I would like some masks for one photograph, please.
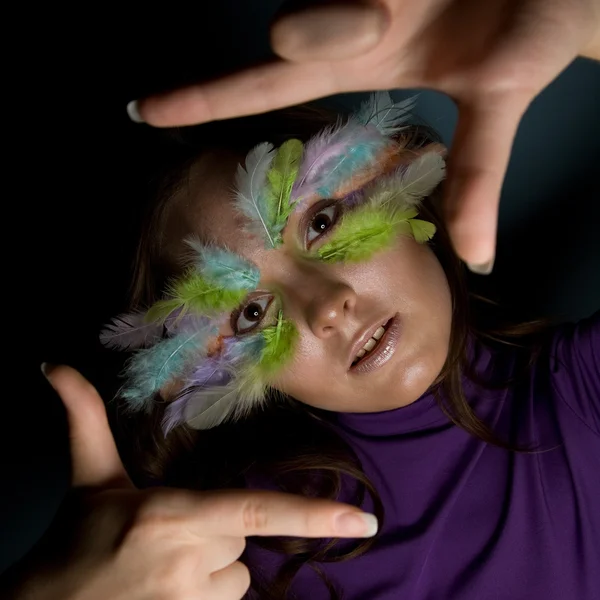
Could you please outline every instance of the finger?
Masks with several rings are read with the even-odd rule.
[[[50,383],[59,395],[66,409],[68,422],[72,467],[72,485],[76,487],[83,486],[106,487],[133,487],[119,456],[116,445],[109,426],[104,404],[95,388],[77,371],[67,366],[59,366],[52,368],[45,367],[45,373]]]
[[[448,180],[445,187],[443,210],[447,226],[456,252],[470,267],[474,264],[476,272],[483,272],[488,264],[491,271],[495,254],[499,199],[512,145],[520,119],[531,99],[530,95],[505,92],[480,98],[474,101],[459,101],[459,119],[448,162]]]
[[[157,127],[181,126],[261,113],[344,91],[336,80],[332,63],[293,64],[281,61],[252,68],[205,83],[192,85],[149,97],[138,102],[136,107],[140,120]]]
[[[297,11],[287,12],[276,19],[271,28],[271,45],[274,52],[285,59],[298,62],[346,59],[364,55],[378,45],[389,26],[390,20],[384,5],[362,1],[346,2],[308,5]]]
[[[241,600],[250,586],[251,580],[248,568],[240,562],[236,561],[225,568],[212,574],[210,578],[210,598],[228,600]]]
[[[217,536],[240,536],[245,537],[255,535],[267,536],[284,535],[303,537],[372,537],[377,531],[377,521],[374,516],[362,512],[355,507],[327,500],[313,499],[291,494],[259,490],[229,490],[205,493],[185,492],[177,489],[177,494],[171,494],[162,502],[161,510],[174,512],[185,517],[187,528],[204,537]]]

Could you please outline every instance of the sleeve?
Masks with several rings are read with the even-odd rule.
[[[552,339],[550,355],[550,368],[553,387],[559,396],[582,421],[600,435],[600,310],[589,317],[578,322],[560,326]]]

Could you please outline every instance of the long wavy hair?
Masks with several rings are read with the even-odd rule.
[[[376,517],[383,523],[384,510],[376,490],[365,474],[355,453],[320,415],[321,411],[280,394],[267,403],[267,409],[243,421],[224,424],[208,431],[198,431],[181,424],[164,439],[160,425],[165,405],[157,402],[152,414],[119,415],[116,434],[124,459],[132,478],[139,487],[170,486],[200,490],[245,487],[245,474],[251,471],[267,478],[283,491],[314,497],[336,499],[344,476],[356,483],[353,501],[359,507],[367,493],[373,498]],[[326,126],[336,122],[338,115],[312,104],[263,115],[168,132],[163,152],[156,155],[155,173],[148,183],[149,201],[135,256],[129,302],[130,308],[150,305],[159,298],[167,280],[177,274],[177,267],[166,257],[164,222],[172,197],[180,191],[189,169],[202,155],[222,149],[236,152],[243,156],[257,143],[268,140],[277,145],[293,136],[305,141]],[[431,388],[441,409],[456,426],[487,443],[513,452],[535,452],[532,448],[514,445],[498,437],[474,412],[466,400],[461,381],[464,374],[487,388],[492,384],[478,379],[467,360],[467,340],[470,334],[488,345],[509,344],[516,349],[518,368],[514,378],[500,385],[509,386],[529,369],[543,345],[548,322],[537,321],[513,325],[502,323],[500,307],[467,291],[464,267],[454,251],[439,214],[439,189],[421,207],[421,217],[436,224],[437,232],[430,244],[445,272],[452,295],[453,323],[447,360]],[[368,550],[376,538],[358,541],[348,552],[336,551],[337,539],[325,544],[319,540],[296,538],[254,538],[253,542],[287,555],[286,561],[273,581],[261,581],[253,564],[248,564],[252,577],[250,594],[266,600],[279,600],[289,597],[290,584],[300,567],[307,564],[320,574],[332,600],[341,598],[340,591],[319,569],[320,562],[347,560]],[[438,139],[434,131],[421,123],[401,132],[397,137],[407,155]]]

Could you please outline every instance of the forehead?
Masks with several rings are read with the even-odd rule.
[[[184,238],[193,235],[202,242],[214,244],[227,248],[251,260],[264,252],[264,247],[260,240],[244,231],[245,219],[234,207],[234,187],[235,175],[238,164],[244,161],[244,157],[227,151],[217,151],[202,156],[193,164],[189,170],[186,180],[173,199],[173,205],[168,218],[167,242],[170,254],[179,254],[185,252]]]

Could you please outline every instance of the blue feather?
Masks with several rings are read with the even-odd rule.
[[[208,280],[226,289],[238,290],[243,289],[254,290],[258,285],[260,278],[260,273],[257,267],[241,256],[223,247],[205,245],[194,239],[187,239],[186,243],[193,249],[197,256],[196,265],[196,270]]]
[[[189,403],[193,402],[198,405],[203,405],[204,396],[219,397],[218,389],[221,388],[224,396],[228,395],[231,387],[235,387],[234,378],[240,374],[240,370],[251,361],[255,363],[260,359],[265,345],[264,335],[259,334],[240,337],[227,337],[223,340],[224,348],[219,355],[201,360],[188,377],[185,386],[181,391],[178,398],[168,405],[163,416],[162,427],[165,438],[171,430],[185,421]],[[234,405],[236,397],[231,396],[231,403],[226,404],[229,408],[223,408],[223,418]]]
[[[198,326],[179,333],[172,338],[164,339],[152,347],[136,352],[128,363],[126,370],[127,382],[120,392],[121,397],[127,401],[129,408],[133,411],[144,409],[149,412],[151,408],[150,400],[163,386],[174,378],[182,376],[191,359],[205,354],[207,343],[211,336],[215,336],[218,330],[214,323],[206,320],[198,321]]]

